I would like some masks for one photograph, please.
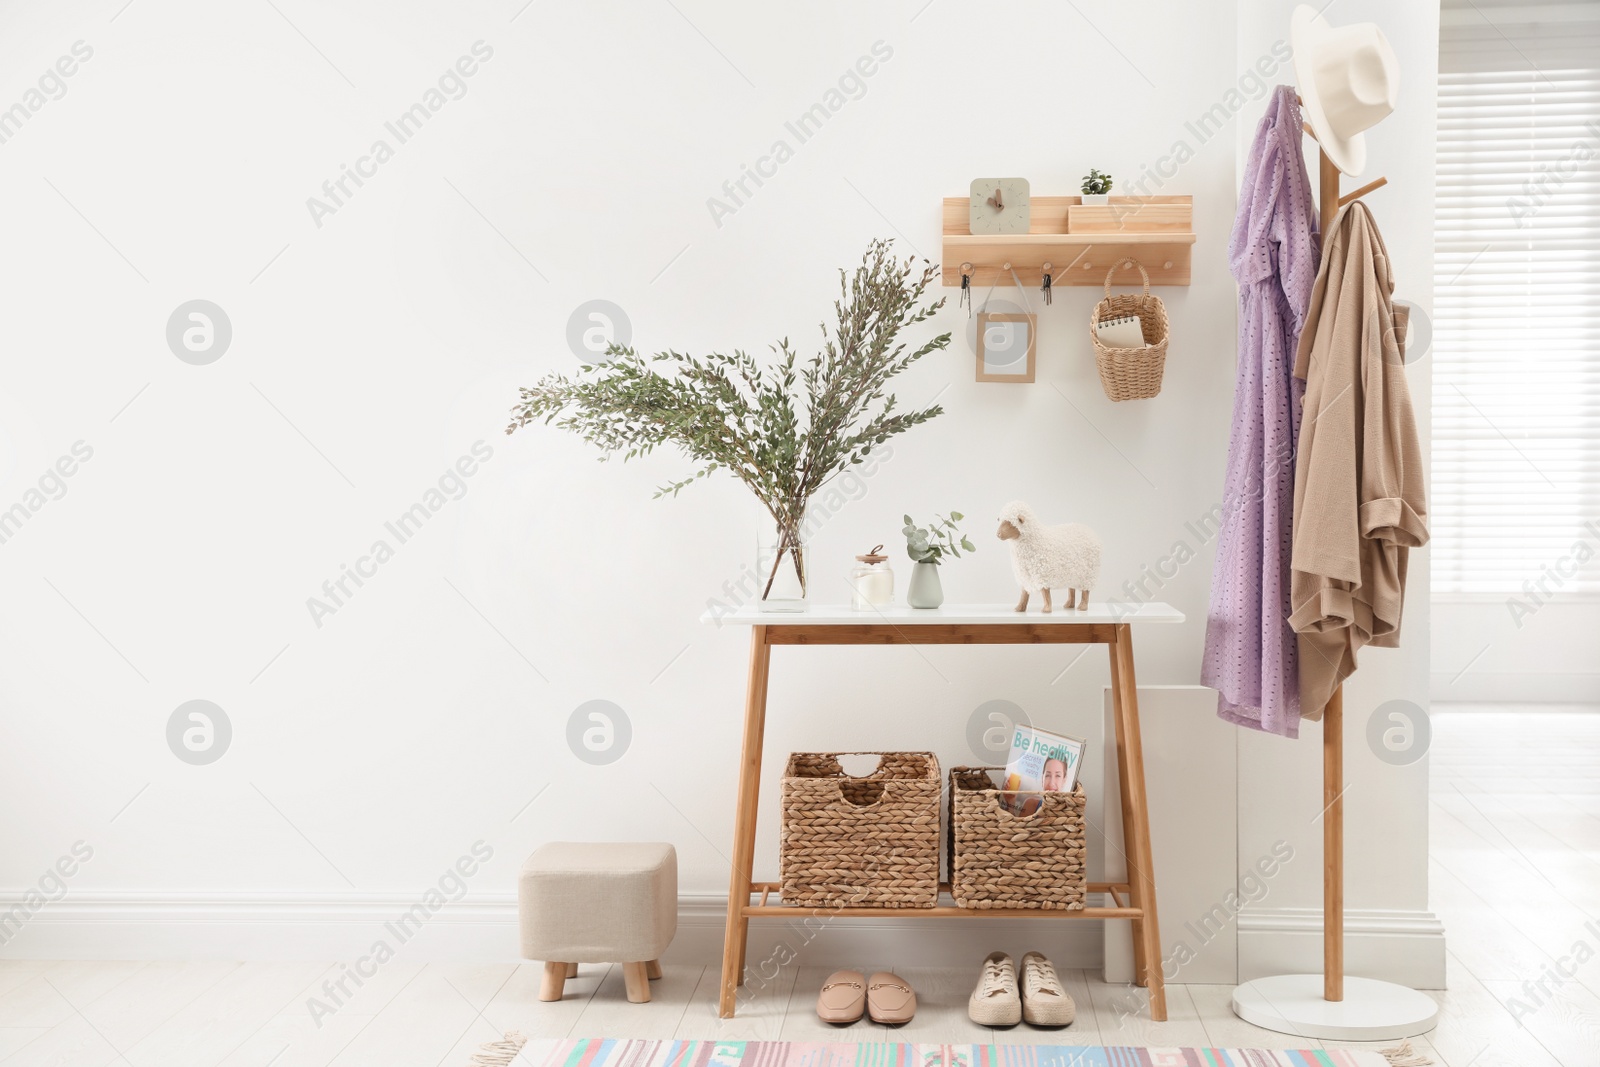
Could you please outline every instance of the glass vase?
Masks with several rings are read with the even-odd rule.
[[[787,532],[774,527],[763,530],[758,537],[757,552],[758,600],[759,610],[766,612],[798,612],[806,610],[808,590],[808,548],[801,530]]]

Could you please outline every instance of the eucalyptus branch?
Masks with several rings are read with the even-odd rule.
[[[935,265],[895,259],[888,240],[875,240],[852,273],[841,270],[832,326],[822,323],[823,347],[809,358],[801,358],[786,339],[772,346],[776,358],[764,363],[741,351],[696,356],[669,350],[646,356],[628,346],[610,345],[607,363],[583,366],[575,376],[552,374],[521,390],[507,433],[540,421],[577,434],[604,452],[603,459],[620,453],[624,461],[651,453],[658,445],[672,444],[695,465],[692,474],[658,488],[657,496],[672,495],[719,470],[727,470],[750,489],[774,521],[783,551],[792,555],[800,577],[800,528],[811,498],[822,486],[893,437],[943,413],[939,405],[901,412],[886,384],[925,356],[948,347],[951,335],[944,332],[909,350],[902,332],[931,318],[945,302],[924,297],[937,275]]]

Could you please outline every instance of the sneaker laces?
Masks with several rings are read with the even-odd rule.
[[[1037,956],[1029,956],[1024,963],[1025,984],[1042,993],[1059,996],[1064,992],[1059,982],[1058,976],[1049,961]]]
[[[985,961],[983,978],[984,986],[984,997],[1016,992],[1015,978],[1014,973],[1004,965],[1004,958],[992,958]]]

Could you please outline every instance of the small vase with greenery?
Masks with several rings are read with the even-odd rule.
[[[915,563],[907,594],[907,603],[913,608],[936,608],[943,602],[943,592],[938,570],[945,556],[959,558],[963,549],[969,553],[977,551],[971,541],[959,532],[956,524],[965,518],[960,512],[953,511],[946,517],[937,516],[927,527],[918,527],[909,514],[905,515],[903,531],[907,541],[907,554]]]
[[[951,335],[945,332],[910,349],[901,332],[932,317],[945,299],[924,303],[924,293],[937,277],[937,266],[896,260],[888,240],[875,240],[852,273],[841,270],[834,324],[822,323],[823,346],[817,354],[802,359],[786,339],[772,346],[777,359],[762,362],[742,351],[696,356],[671,350],[644,356],[629,346],[610,345],[606,364],[586,365],[572,379],[556,373],[523,390],[507,434],[535,422],[552,423],[597,445],[608,457],[620,452],[625,460],[651,453],[658,445],[672,444],[698,467],[689,477],[660,486],[655,496],[672,495],[716,471],[726,470],[745,484],[757,498],[771,522],[777,549],[762,560],[761,607],[781,610],[803,608],[807,582],[804,546],[807,507],[820,489],[892,437],[943,413],[942,405],[900,411],[886,383],[929,353],[947,348]],[[798,604],[769,604],[780,570],[788,566],[800,594]]]
[[[1113,185],[1113,177],[1092,167],[1090,172],[1082,180],[1081,190],[1084,204],[1094,203],[1105,204]]]

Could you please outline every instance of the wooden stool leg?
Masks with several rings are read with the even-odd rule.
[[[1143,918],[1134,922],[1134,954],[1139,983],[1148,988],[1151,1021],[1165,1021],[1167,1013],[1147,804],[1130,625],[1119,624],[1111,650],[1117,750],[1131,903],[1143,910]]]
[[[544,966],[544,972],[539,996],[539,1000],[544,1002],[557,1001],[562,999],[565,980],[568,974],[568,964],[564,962],[547,961]]]
[[[569,962],[566,966],[566,972],[565,977],[569,979],[578,977],[578,965],[576,962]]]
[[[748,918],[744,913],[750,902],[767,693],[770,646],[766,643],[767,627],[753,625],[735,826],[721,981],[719,1012],[720,1018],[732,1018],[735,1011],[737,988],[741,983],[748,932]]]
[[[647,972],[647,964],[643,962],[627,962],[622,965],[628,1000],[633,1003],[645,1003],[651,1001],[651,994]]]
[[[662,969],[659,960],[651,960],[646,963],[647,978],[651,980],[659,980],[662,976]]]

